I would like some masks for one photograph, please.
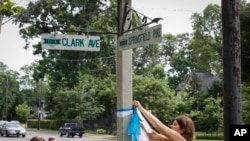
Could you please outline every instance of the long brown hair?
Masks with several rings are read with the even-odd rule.
[[[195,128],[194,123],[191,118],[187,117],[189,116],[182,115],[177,117],[175,118],[177,119],[175,119],[178,123],[181,129],[184,129],[184,131],[181,135],[188,141],[191,141],[195,139]]]
[[[45,138],[37,136],[35,136],[31,138],[30,141],[46,141]]]

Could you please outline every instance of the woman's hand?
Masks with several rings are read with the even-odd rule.
[[[133,100],[133,104],[134,106],[139,108],[140,106],[141,108],[141,105],[139,101],[135,100]]]

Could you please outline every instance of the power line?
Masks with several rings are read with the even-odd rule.
[[[100,60],[108,59],[112,59],[116,57],[114,56],[107,56],[109,57],[104,57],[92,59],[55,59],[56,61],[60,61],[71,62],[75,61],[80,62],[81,61],[82,62],[86,62],[95,60],[99,60],[102,59]]]

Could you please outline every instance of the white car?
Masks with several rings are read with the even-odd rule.
[[[4,135],[8,137],[11,136],[15,136],[19,137],[20,136],[25,137],[26,133],[26,129],[24,127],[23,128],[21,124],[14,122],[7,122],[3,124],[3,126],[1,130],[1,136],[5,136]]]

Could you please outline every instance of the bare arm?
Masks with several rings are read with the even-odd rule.
[[[145,128],[143,124],[141,124],[142,129],[146,132],[149,138],[154,141],[169,141],[167,137],[163,135],[162,135],[157,132],[153,130],[151,131],[153,132],[149,133],[145,130]]]
[[[167,126],[163,124],[160,120],[148,111],[142,107],[139,101],[134,100],[133,102],[134,106],[136,106],[145,117],[152,125],[155,129],[161,133],[161,134],[156,133],[158,132],[154,132],[150,134],[149,135],[148,133],[149,137],[156,138],[153,140],[157,140],[163,137],[159,137],[163,135],[166,137],[164,141],[185,141],[184,137],[183,137],[177,132],[173,130]]]
[[[151,132],[153,133],[147,133],[148,137],[154,141],[169,141],[167,137],[158,133],[155,131]]]

